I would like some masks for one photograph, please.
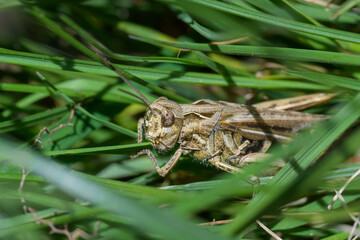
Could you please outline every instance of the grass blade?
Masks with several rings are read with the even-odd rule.
[[[185,238],[194,239],[229,239],[205,230],[177,217],[144,203],[136,202],[126,197],[108,190],[96,184],[91,183],[82,178],[71,173],[66,169],[48,159],[41,157],[29,152],[23,152],[15,149],[13,145],[7,140],[0,139],[1,159],[7,158],[11,155],[11,160],[26,165],[36,173],[42,176],[70,194],[91,202],[96,205],[100,206],[110,212],[129,218],[129,224],[138,229],[144,231],[151,233],[156,233],[169,238],[181,240]]]
[[[172,42],[164,41],[153,39],[143,38],[132,36],[132,38],[143,42],[150,43],[155,45],[168,46],[176,47],[182,49],[219,53],[235,55],[252,56],[285,60],[300,61],[318,62],[322,63],[351,65],[356,66],[360,66],[360,56],[350,54],[331,52],[327,51],[313,50],[289,48],[272,47],[252,46],[226,45],[205,44],[199,43],[190,43]]]

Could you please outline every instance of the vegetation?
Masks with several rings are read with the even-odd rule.
[[[238,239],[352,239],[359,234],[360,189],[359,174],[360,110],[360,4],[358,0],[337,1],[263,0],[165,0],[151,1],[111,0],[54,1],[36,0],[0,0],[0,90],[0,185],[0,239]],[[241,174],[231,175],[195,160],[190,156],[184,156],[169,175],[163,178],[158,175],[150,159],[144,156],[132,160],[129,156],[151,146],[149,142],[137,144],[136,126],[146,107],[140,100],[119,89],[134,93],[115,73],[102,64],[86,42],[93,44],[107,55],[151,102],[162,95],[181,103],[188,103],[202,98],[249,104],[263,101],[320,92],[337,93],[336,98],[307,112],[331,115],[331,120],[301,133],[288,145],[274,143],[270,150],[272,157],[260,163],[250,165]],[[279,157],[288,162],[274,177],[258,175]],[[172,154],[156,154],[163,165]],[[345,184],[352,175],[351,183]]]

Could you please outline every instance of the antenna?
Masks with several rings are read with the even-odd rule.
[[[85,42],[85,43],[91,50],[95,52],[95,53],[100,59],[103,63],[105,65],[112,70],[127,84],[137,93],[139,97],[135,96],[142,101],[151,109],[151,103],[135,86],[118,70],[110,61],[106,55],[89,42]],[[133,96],[135,95],[126,91],[123,91]]]
[[[120,88],[118,88],[116,89],[127,94],[134,97],[135,98],[141,100],[139,101],[143,101],[143,99],[142,99],[138,96],[128,91],[124,90]]]

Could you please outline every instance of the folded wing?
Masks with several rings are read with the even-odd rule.
[[[287,141],[296,132],[312,124],[312,123],[328,119],[329,116],[315,114],[311,114],[293,111],[259,108],[253,106],[243,105],[232,106],[224,104],[221,113],[217,126],[221,129],[236,132],[240,132],[243,137],[254,140],[270,140]]]

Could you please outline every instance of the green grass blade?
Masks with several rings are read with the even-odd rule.
[[[70,155],[89,154],[118,154],[131,153],[135,153],[143,149],[151,146],[152,145],[148,142],[144,143],[128,144],[123,145],[113,146],[108,146],[89,148],[83,148],[73,149],[63,150],[47,151],[42,153],[43,155],[48,156]]]
[[[183,64],[197,66],[205,66],[201,62],[195,59],[190,59],[170,57],[143,57],[127,55],[123,54],[115,53],[111,51],[105,47],[97,40],[87,32],[80,26],[67,16],[65,15],[60,15],[60,19],[70,27],[76,31],[78,35],[84,39],[92,44],[104,53],[110,57],[117,60],[126,61],[138,62],[147,63],[168,63]],[[117,26],[123,30],[122,26],[124,25],[126,26],[130,23],[123,24],[125,23],[119,23]],[[134,29],[131,25],[129,28],[124,26],[125,30],[130,29]],[[146,32],[140,31],[141,33],[146,34]],[[163,38],[169,40],[172,38]]]
[[[132,36],[132,38],[137,40],[156,45],[163,45],[175,47],[182,49],[194,50],[199,51],[212,52],[235,55],[252,56],[285,60],[300,61],[318,62],[322,63],[351,65],[356,66],[360,66],[360,56],[349,54],[326,51],[314,50],[287,48],[274,47],[252,46],[226,45],[205,44],[197,43],[188,43],[174,42],[162,41],[154,39],[143,38]]]
[[[266,14],[247,10],[234,5],[229,4],[217,1],[207,0],[186,0],[186,2],[191,2],[195,4],[213,8],[217,10],[222,11],[256,21],[262,22],[268,24],[285,28],[291,30],[293,30],[331,38],[357,43],[360,43],[360,34],[353,33],[324,27],[316,26],[287,19]],[[179,2],[180,6],[182,4]]]
[[[156,188],[145,186],[136,185],[125,182],[99,177],[75,171],[72,171],[73,174],[86,180],[93,183],[101,185],[116,192],[120,192],[126,196],[131,197],[138,199],[147,200],[156,203],[163,203],[184,197],[186,197],[182,194],[169,191],[164,191]],[[20,182],[22,178],[22,174],[0,174],[0,181],[13,181]],[[46,178],[36,175],[31,174],[26,177],[26,182],[33,182],[46,183]],[[51,207],[60,207],[55,205],[45,205]]]
[[[41,21],[50,29],[56,33],[57,35],[65,40],[92,59],[96,61],[101,62],[98,56],[85,45],[80,42],[66,32],[56,23],[46,16],[46,13],[41,9],[37,7],[33,7],[28,9],[31,13]],[[176,94],[169,91],[165,91],[159,87],[153,84],[149,83],[127,71],[119,65],[113,65],[119,69],[122,74],[127,78],[142,85],[146,86],[154,91],[159,93],[172,99],[182,102],[188,102],[188,100]]]
[[[210,68],[214,71],[222,75],[231,82],[231,70],[229,69],[225,66],[216,62],[215,62],[203,53],[198,51],[194,51],[194,53],[199,60],[200,60]]]
[[[122,21],[117,24],[117,28],[120,30],[125,32],[131,35],[141,35],[152,36],[162,40],[169,41],[174,41],[175,39],[154,29],[148,27],[133,23],[129,22]]]
[[[37,73],[38,75],[41,80],[51,88],[54,92],[55,93],[59,95],[69,104],[73,105],[77,110],[82,112],[85,115],[91,119],[103,124],[105,126],[109,128],[131,137],[137,138],[137,133],[134,132],[128,129],[122,127],[115,124],[102,119],[95,116],[83,108],[70,98],[48,81],[38,72]]]
[[[89,79],[73,79],[56,85],[56,87],[67,95],[75,98],[81,100],[92,97],[97,97],[102,100],[105,101],[120,103],[142,103],[141,101],[134,97],[124,93],[118,90],[118,88],[128,90],[124,85],[116,84],[107,84],[103,82]],[[0,83],[0,90],[6,91],[26,93],[38,93],[41,95],[36,95],[31,97],[29,96],[24,100],[25,102],[20,101],[16,103],[21,107],[27,106],[28,103],[32,103],[46,97],[50,95],[49,89],[45,86],[16,83]],[[154,100],[157,98],[147,93],[143,93],[150,99]],[[103,92],[104,89],[109,89],[105,92]],[[100,97],[98,93],[102,93]]]
[[[188,72],[179,72],[140,67],[136,67],[116,64],[142,79],[187,83],[204,84],[209,85],[232,86],[250,87],[255,88],[280,89],[303,89],[324,90],[329,89],[327,86],[318,84],[303,82],[280,80],[265,80],[256,78],[233,76],[233,86],[222,76],[217,74],[198,73]],[[114,72],[108,69],[99,63],[91,61],[52,57],[36,54],[26,53],[3,49],[0,48],[0,62],[16,64],[33,67],[39,69],[39,65],[43,69],[50,69],[72,71],[111,76],[118,76]]]
[[[201,191],[208,190],[216,188],[220,188],[225,185],[230,185],[232,182],[226,179],[224,180],[215,180],[199,182],[195,182],[187,184],[181,185],[171,185],[163,187],[160,189],[175,191],[187,192],[196,191]],[[339,180],[349,178],[359,170],[360,165],[356,164],[355,166],[350,167],[346,167],[330,171],[325,174],[323,180],[333,182],[333,180]],[[241,189],[248,189],[249,193],[253,194],[254,189],[254,185],[247,181],[243,181]],[[272,177],[259,177],[257,181],[259,186],[262,186],[268,184]],[[240,197],[252,196],[244,194]],[[325,188],[320,187],[321,190],[328,190]],[[331,188],[331,192],[333,192],[332,190]]]
[[[298,9],[306,13],[313,18],[317,19],[318,21],[325,22],[333,22],[335,21],[331,20],[331,15],[338,9],[330,8],[326,8],[326,6],[321,6],[314,4],[309,4],[302,2],[293,2],[292,4]],[[355,24],[358,22],[360,18],[359,14],[348,12],[345,13],[338,18],[336,19],[336,23],[343,24]]]
[[[20,129],[29,127],[42,123],[47,122],[60,117],[64,115],[65,113],[70,111],[68,106],[63,106],[61,107],[55,108],[48,111],[41,112],[27,116],[20,118],[12,120],[0,122],[0,133],[2,133]]]
[[[39,20],[50,29],[57,34],[68,41],[69,42],[76,48],[88,56],[93,59],[98,59],[97,55],[94,53],[84,45],[73,37],[68,33],[65,31],[58,25],[49,18],[47,17],[45,12],[40,8],[33,6],[30,8],[26,8],[29,12]]]
[[[36,173],[42,176],[70,194],[88,201],[105,209],[113,213],[129,218],[129,224],[138,229],[150,233],[156,233],[168,238],[181,240],[185,238],[192,239],[228,239],[217,234],[206,230],[192,224],[187,220],[182,219],[162,210],[141,202],[136,202],[120,194],[117,194],[104,188],[99,185],[91,183],[80,177],[73,174],[66,169],[48,159],[41,157],[29,152],[18,151],[6,140],[0,139],[1,159],[7,158],[11,156],[12,161],[25,164]]]
[[[313,72],[296,71],[292,71],[288,70],[290,71],[284,71],[289,74],[300,77],[316,82],[328,85],[332,87],[337,86],[353,90],[358,91],[360,90],[360,83],[358,80],[350,78],[332,75],[328,74]]]
[[[331,18],[332,20],[335,19],[341,15],[348,11],[353,7],[359,4],[360,4],[360,0],[349,0],[345,2],[344,2],[338,10],[336,10],[336,12],[332,14]]]
[[[321,24],[317,21],[300,10],[295,6],[287,0],[282,0],[283,2],[296,12],[300,15],[304,17],[306,19],[311,23],[316,26],[321,26]]]
[[[22,3],[18,0],[9,0],[5,1],[1,1],[0,4],[0,10],[5,10],[9,8],[17,7],[22,5]]]

